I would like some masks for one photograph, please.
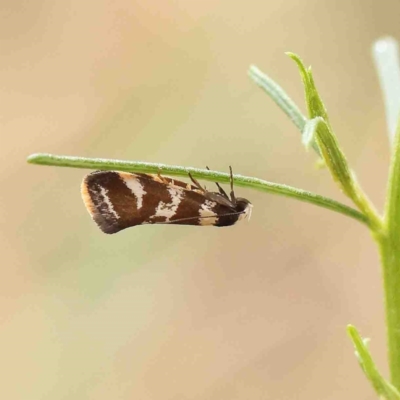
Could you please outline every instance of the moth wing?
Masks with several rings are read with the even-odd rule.
[[[155,215],[150,223],[171,224],[203,226],[228,226],[233,224],[237,221],[239,213],[237,213],[231,202],[219,193],[204,191],[197,186],[174,179],[157,175],[146,175],[147,177],[166,184],[170,186],[168,190],[171,195],[171,202],[167,204],[163,203],[158,206]],[[165,220],[164,216],[164,213],[169,214]],[[183,191],[178,189],[183,187]]]
[[[220,214],[232,213],[231,209],[214,201],[208,199],[194,186],[181,181],[148,174],[135,174],[112,171],[97,171],[86,176],[82,184],[82,196],[87,209],[101,230],[106,233],[115,233],[126,228],[144,224],[154,224],[159,223],[193,225],[216,225]]]

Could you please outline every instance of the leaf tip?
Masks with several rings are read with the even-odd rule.
[[[297,53],[290,52],[286,52],[284,53],[288,56],[298,64],[304,65],[303,61],[302,60],[299,55],[295,54]]]
[[[252,77],[256,76],[259,71],[259,70],[256,65],[251,64],[248,68],[247,73],[250,77]]]
[[[32,154],[28,156],[26,162],[27,160],[27,163],[31,164],[35,164],[37,160],[40,155],[39,153],[35,153],[33,154]]]
[[[298,57],[295,53],[288,51],[284,53],[286,55],[293,59],[295,58],[299,58]]]

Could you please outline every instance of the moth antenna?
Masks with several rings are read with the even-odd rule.
[[[166,222],[160,222],[156,224],[173,224],[177,222],[193,220],[194,219],[203,219],[221,217],[228,216],[239,215],[245,213],[245,211],[238,211],[240,212],[235,212],[231,213],[214,215],[206,216],[199,216],[183,218],[178,219]]]
[[[217,187],[218,187],[220,194],[226,198],[229,199],[228,195],[227,194],[224,190],[219,184],[218,182],[215,182]]]
[[[235,204],[236,204],[236,200],[233,187],[233,175],[232,168],[233,167],[229,166],[230,172],[230,182],[231,190],[230,194],[232,203]]]
[[[218,182],[215,182],[216,185],[218,189],[220,194],[226,198],[229,199],[228,195],[226,193],[222,187],[220,186]],[[207,165],[206,168],[207,170],[211,170],[210,169]]]

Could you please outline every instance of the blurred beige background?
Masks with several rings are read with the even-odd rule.
[[[325,171],[314,169],[315,155],[304,151],[298,132],[277,107],[248,78],[245,71],[252,62],[282,84],[294,99],[303,105],[302,87],[295,65],[283,52],[294,51],[311,64],[336,132],[364,188],[381,209],[383,202],[389,155],[383,105],[370,54],[371,43],[384,34],[400,38],[399,21],[400,3],[393,1],[226,1],[76,1],[4,1],[0,7],[1,164],[1,277],[0,392],[2,398],[39,400],[72,399],[180,399],[375,399],[375,395],[360,372],[344,327],[351,322],[372,339],[371,348],[379,365],[387,375],[380,275],[377,253],[367,230],[355,221],[308,204],[239,188],[236,194],[253,200],[253,220],[228,229],[197,228],[176,226],[147,226],[127,230],[112,236],[103,235],[91,221],[81,201],[79,188],[82,177],[89,171],[26,165],[26,156],[35,152],[140,160],[226,170],[232,164],[235,172],[304,188],[346,202]]]

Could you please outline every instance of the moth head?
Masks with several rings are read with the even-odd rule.
[[[246,219],[250,220],[252,210],[253,206],[248,199],[238,197],[237,199],[236,197],[236,208],[238,212],[241,212],[240,217],[239,215],[239,220]]]

